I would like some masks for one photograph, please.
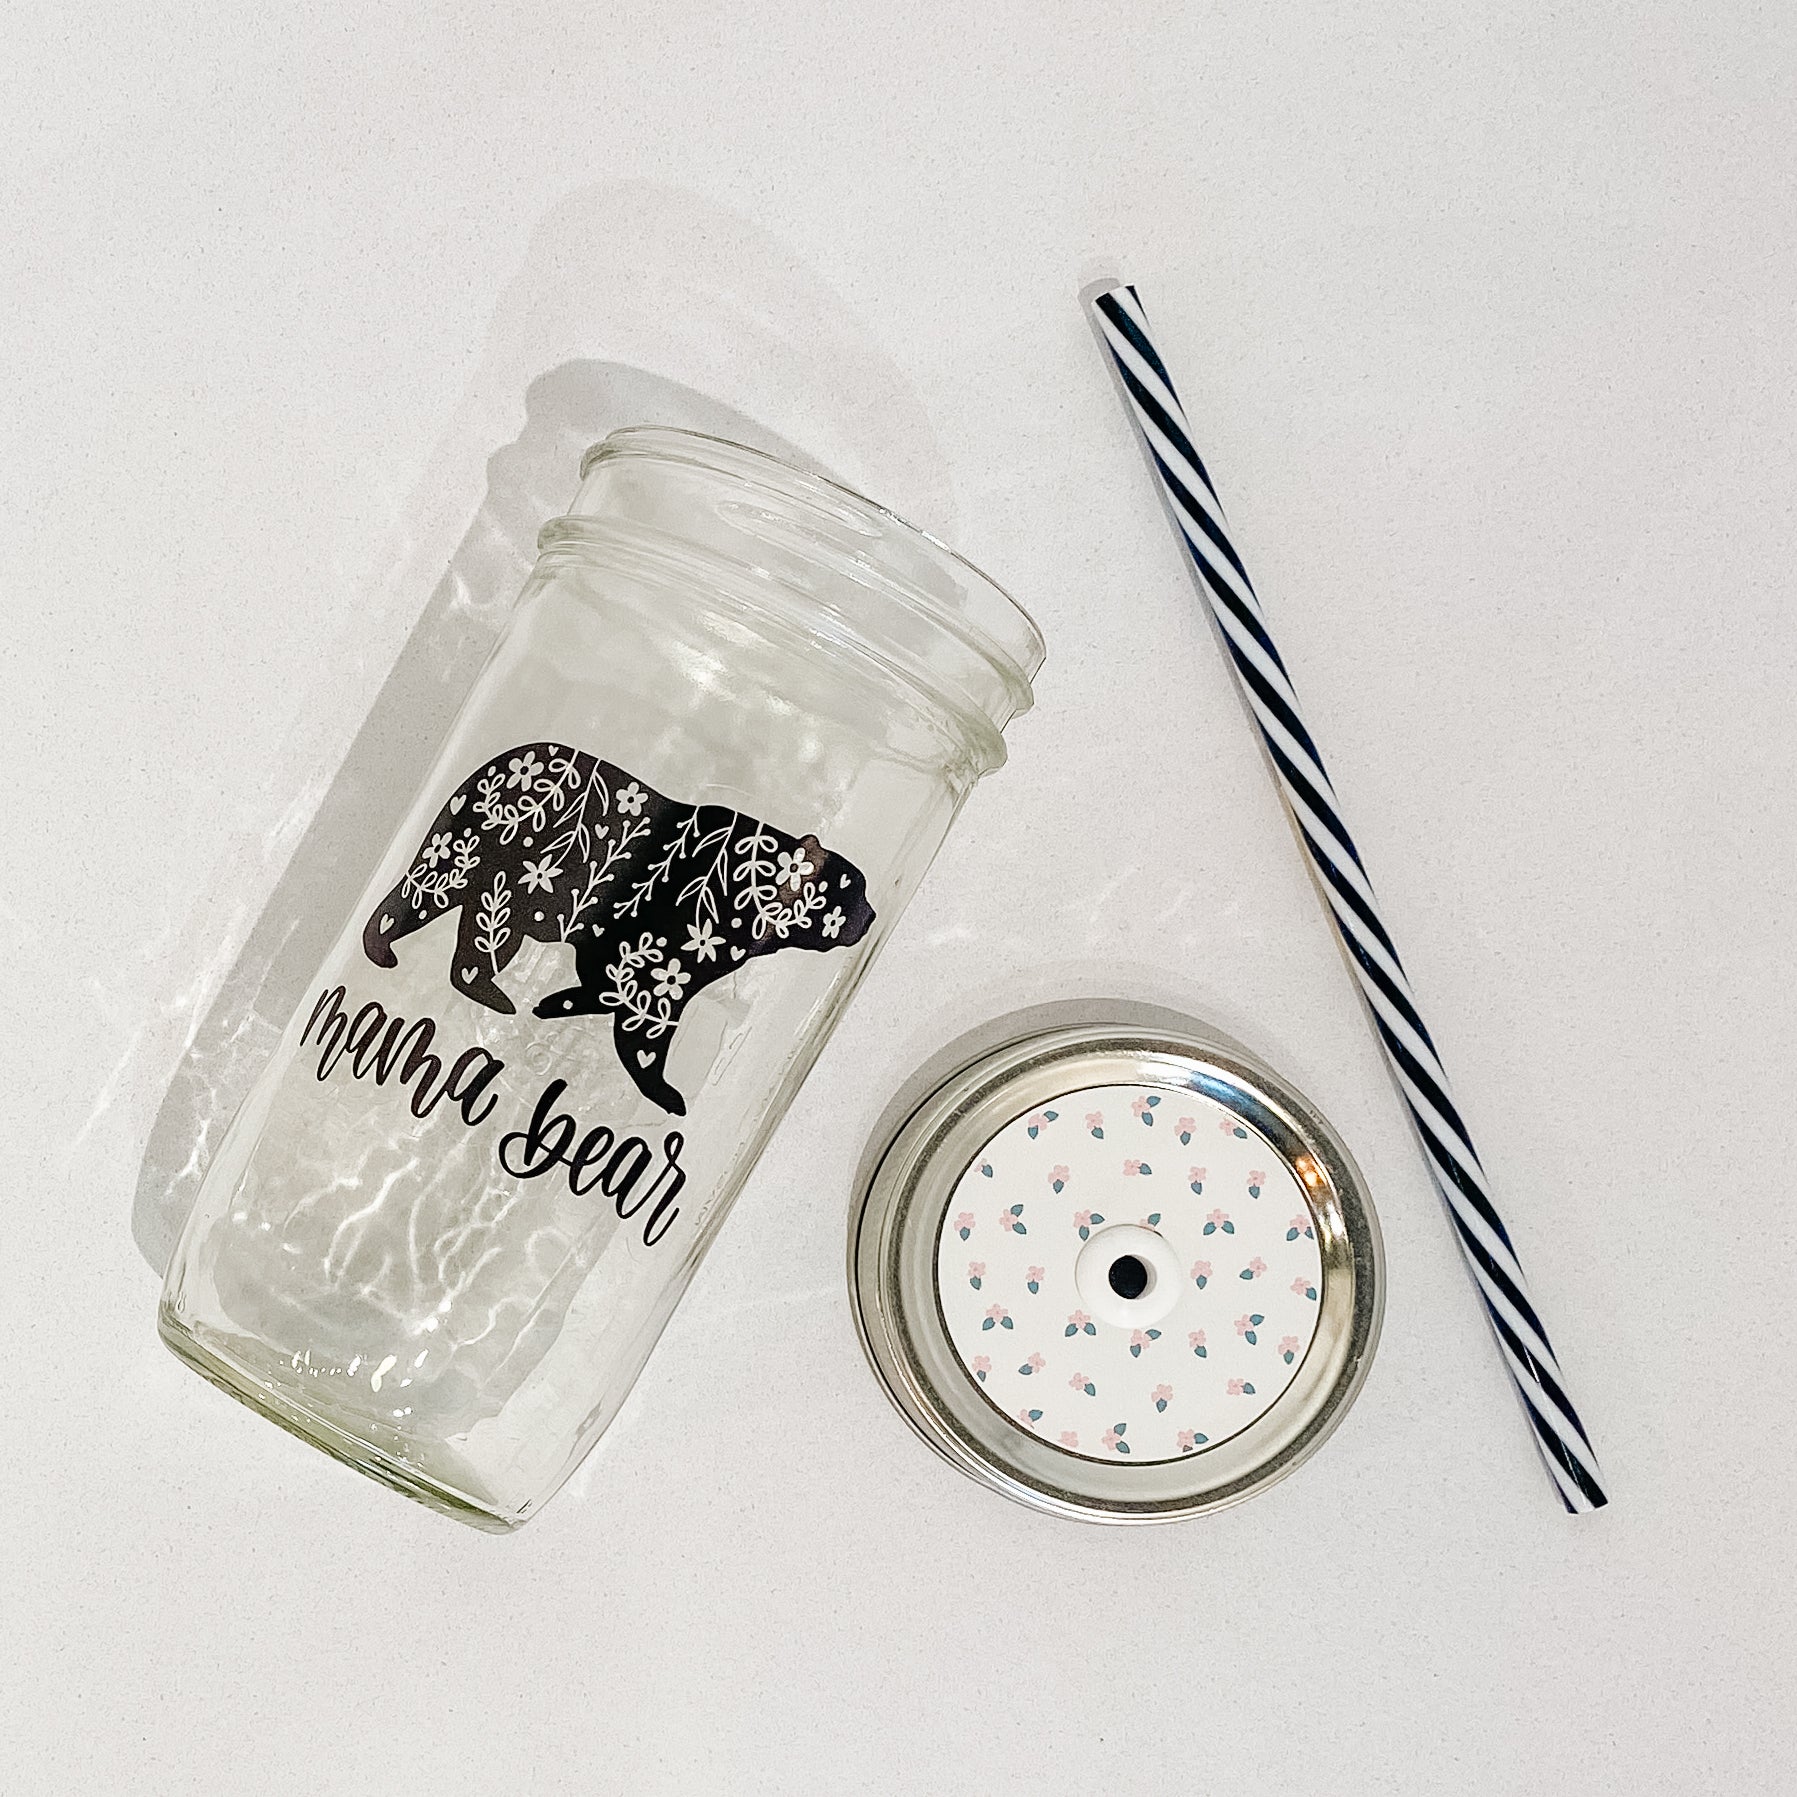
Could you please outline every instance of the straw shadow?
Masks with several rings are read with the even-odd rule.
[[[164,1270],[222,1133],[269,1057],[308,983],[403,819],[458,708],[502,630],[533,560],[540,525],[566,508],[584,449],[617,427],[638,422],[676,425],[720,435],[807,463],[810,459],[742,414],[674,381],[616,363],[571,360],[530,383],[522,432],[487,458],[487,495],[420,616],[248,937],[192,1035],[158,1109],[139,1169],[132,1214],[133,1238],[154,1271]]]

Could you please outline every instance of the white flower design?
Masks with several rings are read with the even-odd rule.
[[[616,805],[620,814],[627,817],[634,817],[642,813],[648,795],[643,788],[633,780],[616,793]]]
[[[784,851],[779,854],[776,876],[776,883],[796,888],[816,870],[803,848],[788,852]]]
[[[839,906],[831,909],[820,921],[820,928],[824,938],[833,939],[839,935],[845,921],[845,915]]]
[[[553,883],[563,870],[554,863],[552,857],[547,855],[536,861],[524,860],[521,880],[524,887],[532,891],[553,891]]]
[[[684,949],[701,962],[715,959],[723,940],[712,928],[709,919],[692,923]]]
[[[544,765],[531,750],[526,750],[521,755],[510,758],[507,787],[522,787],[528,789],[544,771]]]
[[[654,978],[655,996],[678,1000],[692,976],[683,969],[678,958],[670,957],[656,972]]]
[[[447,831],[433,834],[423,852],[422,858],[426,866],[434,867],[451,852],[452,834]]]

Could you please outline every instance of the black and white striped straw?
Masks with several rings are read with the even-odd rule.
[[[1258,723],[1282,793],[1311,861],[1445,1206],[1554,1484],[1569,1511],[1588,1512],[1608,1503],[1596,1457],[1571,1400],[1506,1227],[1491,1198],[1485,1177],[1369,882],[1242,561],[1230,541],[1217,492],[1192,442],[1192,433],[1133,287],[1117,285],[1092,297],[1101,333],[1244,694]]]

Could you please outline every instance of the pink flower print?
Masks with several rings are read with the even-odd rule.
[[[997,1326],[1009,1330],[1014,1327],[1014,1323],[1007,1309],[999,1304],[994,1304],[986,1312],[981,1325],[982,1331],[988,1331]]]
[[[1196,1128],[1195,1120],[1189,1117],[1181,1117],[1176,1122],[1175,1127],[1182,1145],[1189,1145]]]
[[[1159,1095],[1145,1095],[1137,1097],[1132,1103],[1131,1108],[1133,1113],[1144,1125],[1152,1127],[1154,1120],[1153,1112],[1160,1102]]]
[[[1064,1165],[1058,1164],[1050,1170],[1050,1180],[1053,1191],[1059,1193],[1064,1190],[1070,1176],[1069,1169]]]
[[[1090,1317],[1083,1311],[1077,1310],[1070,1314],[1064,1332],[1065,1337],[1072,1338],[1082,1331],[1088,1335],[1096,1335],[1096,1328]]]
[[[1096,1387],[1085,1374],[1076,1372],[1069,1381],[1069,1387],[1077,1392],[1082,1392],[1089,1397],[1096,1396]]]
[[[1263,1275],[1267,1272],[1267,1265],[1259,1256],[1255,1256],[1241,1271],[1239,1276],[1242,1280],[1250,1281]]]
[[[982,1355],[976,1355],[971,1362],[971,1366],[976,1378],[983,1383],[986,1379],[991,1369],[991,1362],[988,1356]]]
[[[1291,1289],[1294,1294],[1315,1301],[1317,1297],[1317,1292],[1315,1286],[1308,1278],[1301,1276],[1292,1282]]]
[[[1220,1231],[1226,1234],[1235,1234],[1233,1223],[1226,1212],[1219,1208],[1208,1213],[1202,1234],[1208,1236]]]
[[[1129,1350],[1133,1358],[1139,1358],[1144,1347],[1156,1340],[1160,1339],[1161,1333],[1158,1329],[1151,1328],[1144,1330],[1133,1330]]]
[[[1288,1335],[1282,1338],[1278,1344],[1278,1351],[1284,1363],[1290,1365],[1295,1360],[1300,1338]]]
[[[1155,1387],[1151,1396],[1157,1412],[1164,1412],[1173,1397],[1173,1388],[1169,1385],[1164,1383]]]
[[[1300,1235],[1314,1239],[1314,1227],[1309,1216],[1305,1213],[1291,1218],[1285,1238],[1289,1242],[1299,1239]]]
[[[1192,1452],[1198,1446],[1207,1442],[1208,1436],[1192,1430],[1183,1430],[1178,1433],[1177,1442],[1181,1452]]]
[[[1131,1450],[1127,1441],[1123,1439],[1127,1429],[1127,1423],[1121,1421],[1114,1424],[1105,1431],[1101,1439],[1104,1447],[1119,1454],[1128,1455]]]
[[[1241,1378],[1233,1378],[1228,1382],[1227,1394],[1233,1396],[1254,1395],[1255,1389],[1251,1382]]]
[[[1104,1214],[1089,1210],[1082,1210],[1074,1214],[1074,1221],[1081,1239],[1089,1239],[1091,1229],[1105,1221]]]
[[[1250,1345],[1256,1345],[1258,1340],[1257,1331],[1265,1317],[1260,1313],[1245,1314],[1235,1320],[1236,1333]]]
[[[1248,1191],[1251,1199],[1258,1199],[1264,1182],[1266,1178],[1265,1170],[1250,1170],[1247,1175]]]
[[[1219,1119],[1219,1128],[1221,1133],[1243,1140],[1247,1139],[1247,1132],[1242,1125],[1227,1117]]]
[[[1059,1439],[1062,1446],[1071,1450],[1078,1450],[1078,1434],[1073,1431],[1063,1431],[1060,1435]]]
[[[1099,1110],[1086,1115],[1086,1126],[1093,1137],[1097,1139],[1103,1139],[1104,1134],[1103,1125],[1103,1113]]]
[[[1213,1271],[1212,1264],[1206,1260],[1197,1260],[1191,1268],[1191,1278],[1198,1289],[1203,1289],[1207,1286]]]
[[[1028,1231],[1021,1219],[1024,1208],[1023,1203],[1014,1203],[998,1216],[998,1221],[1001,1228],[1019,1235],[1026,1235]]]
[[[1034,1141],[1058,1114],[1050,1111],[1041,1111],[1027,1118],[1026,1130],[1030,1139]]]
[[[1127,1177],[1134,1177],[1151,1174],[1152,1170],[1148,1164],[1142,1161],[1134,1159],[1126,1159],[1123,1163],[1123,1174]]]
[[[981,1289],[987,1264],[982,1261],[971,1261],[968,1268],[969,1285],[976,1291]]]
[[[1191,1331],[1188,1336],[1188,1343],[1195,1356],[1201,1358],[1208,1358],[1207,1339],[1206,1332],[1202,1329]]]
[[[1190,1188],[1194,1195],[1202,1196],[1204,1185],[1207,1174],[1207,1168],[1194,1166],[1189,1169],[1189,1178]]]
[[[1027,1288],[1031,1294],[1037,1294],[1045,1277],[1045,1270],[1037,1266],[1032,1266],[1027,1269],[1026,1281]]]
[[[1042,1370],[1046,1363],[1042,1355],[1038,1352],[1032,1352],[1024,1363],[1019,1366],[1018,1372],[1024,1376],[1029,1376]]]
[[[1017,1414],[1018,1421],[1027,1427],[1031,1427],[1040,1420],[1043,1414],[1042,1409],[1025,1406],[1020,1409]]]
[[[954,1228],[962,1241],[966,1241],[969,1237],[974,1226],[975,1220],[973,1213],[964,1211],[956,1216],[954,1223]]]

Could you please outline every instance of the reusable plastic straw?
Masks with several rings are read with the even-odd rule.
[[[1596,1458],[1572,1402],[1512,1245],[1389,934],[1242,560],[1231,544],[1217,492],[1192,443],[1192,433],[1133,287],[1118,285],[1091,295],[1100,330],[1247,703],[1258,724],[1287,806],[1312,863],[1396,1081],[1408,1105],[1431,1175],[1445,1205],[1553,1482],[1570,1512],[1588,1512],[1608,1502]]]

